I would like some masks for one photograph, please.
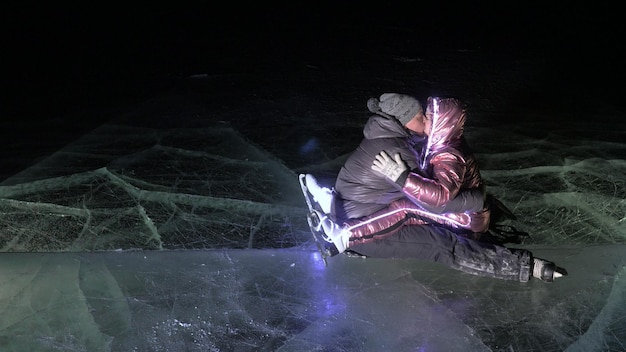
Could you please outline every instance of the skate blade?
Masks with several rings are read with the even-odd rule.
[[[331,251],[323,245],[327,242],[325,239],[325,233],[321,229],[319,215],[315,212],[310,212],[307,216],[307,218],[314,241],[321,255],[323,261],[326,266],[328,265],[327,260],[328,257],[332,256]]]
[[[301,187],[309,212],[307,215],[307,221],[315,243],[326,267],[328,265],[326,257],[327,258],[333,255],[331,250],[324,245],[327,243],[326,236],[321,227],[321,220],[318,214],[314,209],[315,207],[307,188],[305,180],[307,174],[299,174],[299,180]]]
[[[554,279],[563,277],[568,275],[568,273],[565,268],[560,267],[556,267],[556,268],[553,275]]]

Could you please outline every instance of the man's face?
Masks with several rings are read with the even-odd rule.
[[[405,125],[405,127],[417,134],[420,135],[424,135],[425,131],[425,123],[424,125],[425,116],[423,113],[419,113]]]
[[[426,113],[424,116],[423,122],[424,126],[424,135],[425,133],[428,137],[430,135],[432,127],[433,118],[433,114],[431,113]]]

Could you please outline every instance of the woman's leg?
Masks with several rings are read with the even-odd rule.
[[[459,232],[467,232],[464,227],[470,228],[471,218],[468,214],[448,214],[442,215],[431,213],[416,205],[406,198],[391,202],[388,206],[368,216],[357,219],[350,219],[345,221],[343,228],[349,232],[349,247],[361,243],[365,243],[391,235],[398,231],[402,226],[432,224],[436,223],[446,226]]]

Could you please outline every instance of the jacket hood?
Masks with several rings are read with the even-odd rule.
[[[447,98],[429,97],[427,100],[427,107],[426,114],[433,114],[432,128],[428,137],[427,148],[427,155],[431,155],[449,147],[455,148],[461,143],[461,139],[463,135],[466,118],[466,109],[465,104],[458,99],[454,98]]]
[[[363,132],[366,139],[388,138],[409,137],[412,135],[395,119],[373,114],[368,120],[363,128]]]

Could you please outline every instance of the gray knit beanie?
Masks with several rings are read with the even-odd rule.
[[[367,103],[368,109],[372,112],[377,113],[382,112],[387,115],[395,117],[402,125],[406,125],[409,121],[419,113],[423,112],[423,108],[417,99],[407,95],[395,93],[385,93],[380,96],[380,99],[370,98]]]

